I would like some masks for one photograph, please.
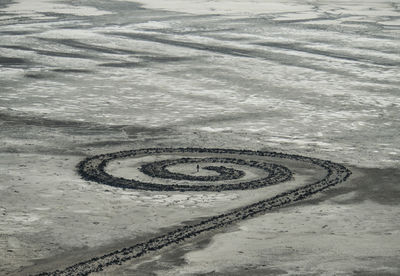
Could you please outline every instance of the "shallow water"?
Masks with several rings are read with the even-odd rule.
[[[22,0],[0,2],[0,109],[3,123],[15,117],[38,122],[32,124],[72,124],[66,135],[87,129],[96,130],[101,140],[130,139],[130,131],[166,130],[201,141],[206,145],[259,148],[269,148],[321,157],[360,166],[377,167],[399,166],[400,160],[399,136],[400,124],[400,20],[399,5],[390,1],[334,1],[314,1],[306,3],[291,1],[254,1],[250,3],[230,0],[216,2],[204,1],[147,1],[145,6],[129,1],[67,1]],[[17,135],[11,128],[11,132],[3,132],[0,150],[9,151]],[[101,133],[101,127],[114,128],[124,134]],[[225,140],[218,145],[217,139]]]

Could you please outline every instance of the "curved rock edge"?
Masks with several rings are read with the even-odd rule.
[[[275,184],[289,180],[292,176],[292,172],[287,168],[283,166],[271,163],[263,163],[255,161],[246,162],[244,160],[232,158],[220,158],[216,157],[213,159],[224,159],[233,163],[241,165],[253,166],[265,170],[270,174],[267,177],[259,179],[232,184],[204,185],[169,184],[169,185],[145,182],[113,176],[105,172],[104,170],[108,163],[113,160],[133,157],[144,154],[175,153],[207,153],[230,154],[259,155],[263,152],[228,149],[187,148],[150,148],[124,151],[97,155],[84,160],[78,164],[78,172],[83,179],[100,183],[111,186],[128,189],[134,189],[156,191],[178,191],[182,192],[189,191],[204,191],[217,192],[227,190],[237,190],[254,189]],[[168,160],[160,161],[161,162],[168,162]],[[158,162],[152,162],[153,164]],[[159,175],[153,175],[159,177]]]
[[[202,152],[221,153],[228,153],[227,151],[237,154],[255,155],[273,157],[302,161],[316,165],[326,170],[327,174],[323,179],[301,187],[286,191],[275,196],[243,207],[237,208],[223,214],[210,217],[194,225],[184,226],[173,231],[134,245],[120,249],[107,254],[84,261],[78,263],[61,270],[56,270],[52,272],[44,272],[37,274],[37,276],[52,275],[87,275],[93,272],[98,272],[109,266],[120,264],[129,260],[140,257],[145,254],[151,252],[156,251],[173,244],[177,244],[183,241],[197,236],[202,233],[226,226],[235,222],[279,208],[301,200],[347,180],[347,178],[351,175],[351,171],[344,166],[330,161],[297,155],[287,154],[277,152],[257,151],[226,149],[202,149]],[[139,151],[149,151],[155,153],[162,153],[159,149],[145,149]],[[199,150],[199,148],[178,148],[190,152],[193,150]],[[102,156],[110,155],[109,153]],[[120,152],[125,153],[130,151]]]

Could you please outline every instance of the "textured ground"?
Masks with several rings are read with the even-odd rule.
[[[67,265],[87,257],[119,248],[179,226],[183,220],[194,220],[257,200],[260,194],[254,191],[186,194],[123,190],[82,180],[76,172],[76,165],[86,157],[107,152],[154,147],[208,147],[279,151],[331,160],[349,166],[354,173],[350,180],[314,199],[245,221],[227,229],[125,265],[108,274],[170,275],[181,274],[241,275],[246,270],[254,274],[399,275],[399,240],[399,138],[400,74],[399,5],[387,0],[361,1],[251,1],[146,1],[141,4],[131,1],[90,1],[0,0],[0,274],[28,274]]]
[[[372,275],[398,275],[400,268],[397,260],[400,252],[397,242],[400,237],[400,221],[394,217],[399,216],[398,203],[399,190],[398,186],[399,170],[387,170],[359,169],[353,168],[353,176],[352,180],[323,194],[322,198],[312,200],[243,222],[222,233],[218,233],[213,237],[206,237],[178,247],[174,250],[166,250],[160,255],[146,258],[142,261],[111,270],[107,270],[99,275],[189,275]],[[358,192],[363,189],[367,192]]]

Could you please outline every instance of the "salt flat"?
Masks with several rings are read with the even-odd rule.
[[[398,275],[400,270],[396,261],[399,257],[399,146],[400,75],[399,4],[387,0],[355,1],[204,1],[200,0],[138,1],[70,1],[21,0],[17,1],[0,1],[0,213],[0,274],[28,274],[64,267],[90,256],[94,256],[178,227],[184,221],[195,220],[229,210],[281,191],[282,186],[272,186],[264,190],[177,193],[124,190],[84,180],[77,174],[76,165],[88,156],[123,150],[158,147],[200,147],[279,151],[329,160],[348,166],[354,174],[348,181],[307,201],[263,215],[180,245],[106,271],[107,275],[202,275],[241,275],[247,271],[254,275],[304,274],[347,275]],[[281,183],[290,188],[295,182]]]

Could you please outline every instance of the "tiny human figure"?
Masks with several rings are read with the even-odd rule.
[[[198,163],[196,167],[197,167],[197,172],[199,172],[199,169],[200,167]]]

